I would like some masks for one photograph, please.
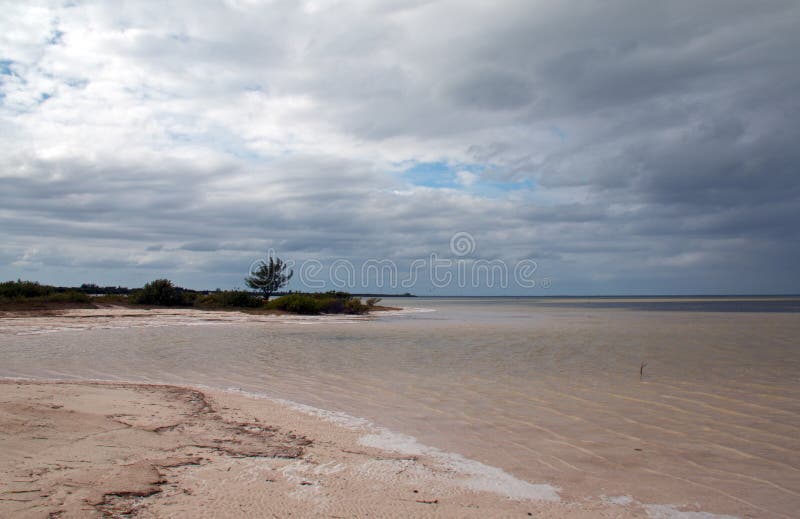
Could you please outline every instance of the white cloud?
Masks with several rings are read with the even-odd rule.
[[[458,183],[466,187],[469,187],[475,184],[480,178],[477,174],[462,170],[455,173]]]

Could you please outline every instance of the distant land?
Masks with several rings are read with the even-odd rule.
[[[88,284],[86,283],[79,286],[52,286],[53,290],[60,293],[71,292],[77,292],[89,295],[108,295],[112,294],[119,295],[129,295],[134,292],[141,289],[143,287],[136,287],[132,288],[120,286],[101,286],[94,284]],[[418,297],[415,295],[407,292],[402,294],[392,293],[352,293],[351,295],[355,297]],[[224,289],[204,290],[198,290],[182,287],[176,287],[181,290],[192,293],[207,295],[216,292],[222,291]],[[298,293],[298,291],[281,291],[273,294],[274,297]]]

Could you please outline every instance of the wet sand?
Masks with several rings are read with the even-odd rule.
[[[479,488],[485,484],[468,460],[441,459],[424,453],[404,454],[369,446],[381,435],[362,427],[346,427],[270,401],[238,395],[171,386],[100,383],[38,383],[0,381],[0,517],[288,517],[530,517],[644,517],[642,506],[598,500],[579,503],[562,503],[554,489],[508,479],[501,488]]]

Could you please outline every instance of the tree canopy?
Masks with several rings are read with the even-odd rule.
[[[245,281],[248,287],[262,292],[266,301],[270,299],[269,298],[272,294],[288,284],[293,275],[293,271],[279,258],[270,255],[267,260],[263,260],[258,263],[255,269],[251,271],[251,275],[246,277]]]

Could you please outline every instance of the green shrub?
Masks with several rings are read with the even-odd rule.
[[[203,295],[198,296],[194,302],[194,306],[205,308],[228,308],[232,307],[247,308],[254,308],[262,306],[262,299],[250,292],[235,290],[229,291],[218,291]]]
[[[169,279],[158,279],[146,284],[143,288],[134,292],[130,298],[132,303],[146,305],[171,306],[182,306],[190,304],[194,298],[194,294],[191,294],[179,287],[175,287]]]
[[[0,305],[6,308],[23,310],[48,308],[50,303],[56,303],[60,308],[63,303],[78,304],[89,307],[93,306],[90,296],[74,290],[43,285],[37,282],[17,280],[0,283]]]
[[[54,287],[43,285],[37,282],[17,280],[18,281],[9,281],[0,283],[0,297],[11,299],[42,297],[50,294],[56,291]]]
[[[97,303],[104,304],[126,304],[130,302],[129,297],[123,294],[105,294],[91,298],[92,301]]]
[[[91,303],[92,301],[91,297],[86,294],[72,290],[64,292],[52,293],[40,299],[50,302],[59,302],[82,303]]]
[[[17,301],[25,301],[29,300],[37,302],[63,302],[88,303],[92,301],[87,295],[74,290],[66,290],[46,285],[42,285],[37,282],[16,280],[18,281],[9,281],[0,283],[0,299],[6,302]]]
[[[269,309],[281,310],[293,313],[310,315],[322,313],[325,308],[325,302],[308,294],[289,294],[277,298],[267,303]]]
[[[369,308],[368,306],[362,303],[360,299],[356,298],[352,298],[345,301],[344,308],[344,313],[349,314],[363,314],[368,312]]]
[[[356,298],[345,292],[329,292],[325,293],[313,293],[307,294],[295,293],[282,296],[267,303],[268,308],[300,314],[311,315],[326,313],[334,314],[338,313],[355,314],[362,314],[368,311],[369,307]]]

